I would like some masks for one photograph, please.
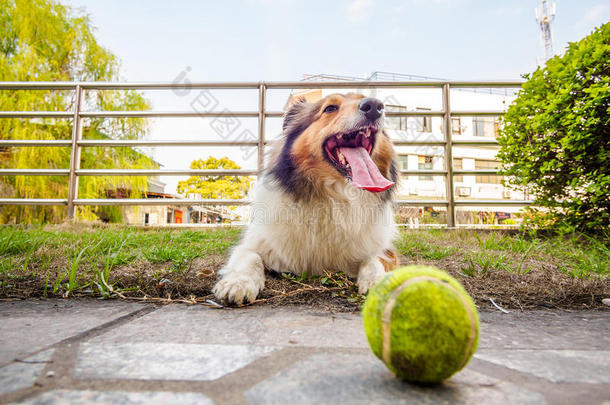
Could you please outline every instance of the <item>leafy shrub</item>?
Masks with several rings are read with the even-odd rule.
[[[537,213],[533,212],[526,216],[527,222],[543,226],[555,227],[565,225],[577,230],[590,233],[610,227],[610,23],[606,23],[579,42],[569,44],[565,55],[551,58],[543,68],[523,77],[527,80],[515,101],[508,110],[498,139],[501,147],[498,157],[504,162],[503,173],[508,177],[507,184],[517,187],[527,187],[535,197],[536,204],[545,208]]]

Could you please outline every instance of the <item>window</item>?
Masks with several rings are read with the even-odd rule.
[[[190,217],[190,222],[193,223],[199,223],[201,222],[200,217],[200,213],[197,211],[192,211]]]
[[[499,169],[499,162],[492,160],[475,160],[475,169],[487,170],[492,169]],[[501,184],[502,176],[496,175],[476,175],[476,183],[484,183],[497,184]]]
[[[388,129],[397,130],[407,130],[407,117],[393,116],[391,117],[389,116],[385,118],[386,125]],[[407,112],[407,106],[397,105],[385,105],[385,112]]]
[[[406,155],[399,155],[398,158],[398,165],[399,170],[408,170],[408,156]]]
[[[432,170],[433,168],[433,157],[431,156],[418,156],[418,170]],[[433,181],[433,176],[427,175],[420,175],[419,178],[420,181]]]
[[[461,123],[461,119],[459,118],[451,118],[452,132],[453,135],[460,135],[462,132]]]
[[[173,223],[173,212],[170,210],[168,210],[167,213],[167,223]]]
[[[432,117],[428,116],[423,116],[425,117],[417,117],[416,120],[416,130],[419,132],[432,132],[432,122],[431,124]],[[416,108],[417,111],[431,111],[431,109],[427,108]]]
[[[453,161],[453,170],[462,170],[463,168],[463,159],[461,158],[454,158]],[[454,175],[454,182],[463,182],[463,175]]]
[[[498,123],[496,119],[492,117],[473,117],[473,135],[480,137],[489,137],[496,138],[498,129]]]

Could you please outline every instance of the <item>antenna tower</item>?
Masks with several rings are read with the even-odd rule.
[[[544,56],[542,62],[538,60],[539,65],[543,64],[554,55],[553,50],[553,42],[551,28],[550,26],[556,14],[556,5],[554,2],[550,3],[546,0],[541,0],[541,5],[534,10],[536,18],[541,30],[541,36],[544,47]]]

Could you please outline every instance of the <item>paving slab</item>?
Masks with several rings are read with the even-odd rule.
[[[207,345],[164,343],[131,343],[113,344],[83,343],[80,347],[74,374],[79,379],[132,379],[157,380],[209,381],[218,379],[270,354],[276,349],[269,347],[238,345]]]
[[[199,393],[150,392],[103,391],[81,390],[52,390],[20,403],[33,405],[74,404],[106,404],[125,405],[129,404],[156,405],[176,404],[187,405],[213,405],[212,401],[204,395]]]
[[[482,349],[477,352],[475,356],[480,359],[495,363],[524,373],[528,373],[555,383],[563,382],[574,383],[603,384],[610,384],[610,351],[598,350],[516,350],[490,350]]]
[[[505,314],[498,311],[486,311],[480,313],[481,325],[481,337],[478,348],[511,349],[531,349],[604,350],[610,348],[610,310],[592,311],[575,311],[571,312],[550,310],[523,311],[515,311]]]
[[[359,313],[336,314],[304,307],[283,307],[257,306],[235,309],[214,309],[202,306],[170,305],[153,307],[118,301],[50,301],[0,303],[0,351],[8,365],[0,364],[0,387],[10,387],[0,392],[0,405],[21,400],[35,404],[84,403],[156,403],[275,404],[347,403],[404,404],[550,404],[563,403],[610,404],[610,311],[566,312],[553,310],[503,313],[498,311],[481,313],[481,335],[479,349],[467,368],[440,386],[426,387],[408,384],[396,379],[369,350]],[[33,363],[10,362],[15,357],[31,357],[31,352],[43,357]],[[56,374],[53,378],[43,377],[50,369]]]
[[[26,358],[21,362],[16,362],[0,368],[0,395],[20,390],[21,389],[31,387],[41,374],[46,364],[51,358],[53,350],[47,350]]]
[[[9,301],[0,303],[0,365],[6,364],[14,360],[43,349],[63,340],[74,336],[144,308],[144,305],[120,301],[80,300],[65,300]]]
[[[169,305],[94,338],[90,342],[105,343],[138,342],[169,342],[211,344],[241,344],[271,346],[368,348],[360,314],[354,313],[335,314],[298,307],[273,308],[260,306],[237,309],[213,309],[196,306],[188,307],[177,305]],[[514,348],[529,349],[607,349],[610,345],[610,311],[569,312],[543,311],[515,312],[507,314],[496,312],[481,312],[481,334],[479,348],[508,349]]]
[[[168,342],[202,344],[237,344],[269,346],[320,347],[360,348],[369,348],[364,332],[360,315],[353,313],[344,313],[336,314],[303,308],[274,308],[258,306],[236,309],[214,309],[198,306],[168,305],[140,318],[93,338],[89,342],[96,343],[149,342],[159,343]]]
[[[246,396],[252,404],[348,404],[464,404],[545,404],[545,398],[541,394],[468,370],[457,375],[451,381],[436,387],[425,387],[409,384],[396,379],[377,358],[370,354],[316,354],[296,363],[292,366],[246,391]]]

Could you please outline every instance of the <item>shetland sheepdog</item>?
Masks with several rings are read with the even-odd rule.
[[[267,166],[253,193],[251,221],[241,241],[233,251],[213,291],[216,297],[225,303],[238,305],[254,301],[265,285],[265,270],[297,274],[323,275],[327,272],[342,271],[348,276],[356,277],[360,293],[364,293],[398,263],[392,244],[395,230],[392,196],[398,177],[393,146],[383,128],[384,106],[380,100],[350,93],[330,95],[316,102],[297,101],[286,112],[283,123],[283,135],[273,149]]]

